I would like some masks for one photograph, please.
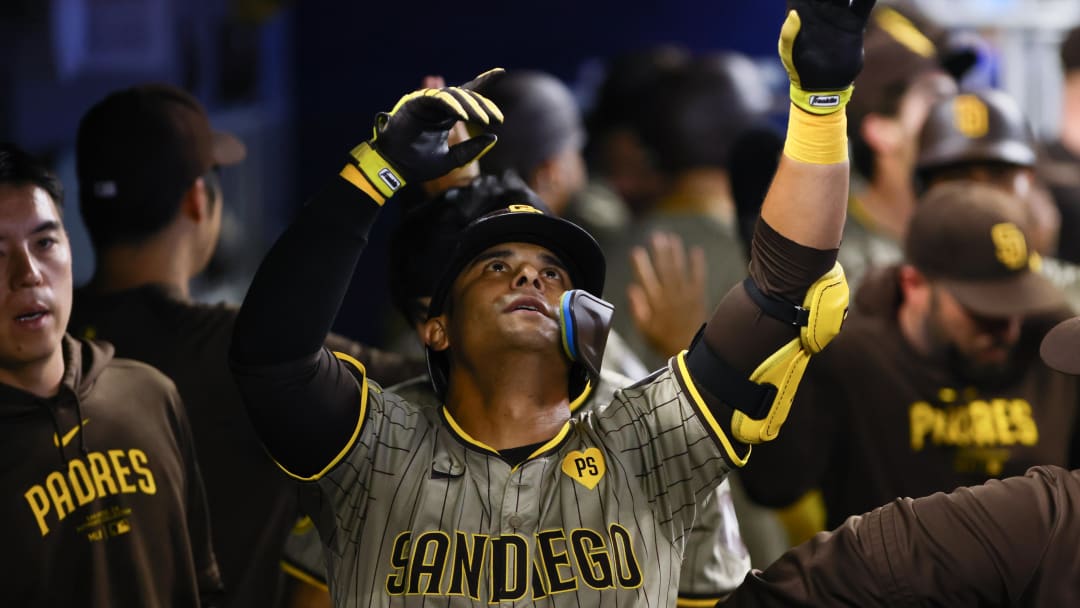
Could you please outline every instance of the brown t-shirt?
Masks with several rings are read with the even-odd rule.
[[[282,547],[299,514],[295,489],[266,453],[248,418],[226,361],[237,309],[223,304],[208,305],[191,302],[161,286],[148,286],[99,296],[84,288],[77,290],[69,329],[74,335],[100,338],[111,342],[120,356],[146,362],[161,370],[176,383],[189,414],[210,507],[214,545],[227,591],[227,605],[261,607],[273,605],[277,594]],[[338,336],[329,336],[327,346],[364,361],[373,378],[409,378],[425,367],[370,349]]]
[[[1028,319],[1023,328],[1013,373],[976,383],[964,378],[948,361],[919,355],[909,345],[896,323],[896,273],[888,272],[869,278],[858,295],[856,309],[836,340],[811,362],[783,431],[773,443],[756,447],[741,477],[751,498],[769,506],[788,506],[809,489],[821,488],[826,506],[827,528],[836,527],[849,515],[859,514],[900,497],[917,497],[983,482],[991,478],[1021,474],[1031,466],[1047,464],[1075,466],[1070,455],[1080,391],[1079,379],[1048,369],[1037,356],[1040,338],[1062,315]]]
[[[66,336],[63,341],[65,372],[58,395],[44,399],[0,383],[0,449],[4,450],[0,472],[0,519],[4,522],[0,605],[9,606],[114,608],[168,606],[179,608],[207,606],[220,597],[221,582],[211,546],[205,499],[184,409],[173,383],[158,371],[136,361],[112,358],[112,346],[78,341]]]
[[[1022,476],[916,499],[899,499],[862,516],[851,517],[836,531],[823,533],[786,553],[765,571],[754,571],[722,606],[928,606],[1080,606],[1080,516],[1080,471],[1051,467],[1035,467]]]

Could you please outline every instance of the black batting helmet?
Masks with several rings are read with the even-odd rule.
[[[593,237],[585,230],[572,222],[547,214],[533,206],[525,204],[516,204],[488,213],[473,221],[457,235],[457,246],[444,268],[432,297],[429,309],[429,318],[437,317],[445,311],[453,283],[465,267],[478,255],[493,246],[501,243],[518,242],[532,243],[547,248],[558,257],[566,267],[574,288],[581,289],[598,298],[602,298],[606,269],[603,252]],[[426,349],[429,371],[436,393],[442,398],[445,394],[449,372],[449,361],[445,352],[434,351],[430,347]],[[581,395],[588,380],[586,369],[576,362],[571,368],[570,395]]]

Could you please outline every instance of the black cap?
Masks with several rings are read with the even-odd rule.
[[[566,267],[574,288],[584,290],[597,297],[602,297],[606,267],[603,253],[596,241],[586,230],[569,221],[549,215],[530,205],[513,205],[484,215],[469,224],[458,236],[458,244],[445,269],[433,294],[429,313],[430,317],[438,316],[444,311],[451,287],[459,274],[475,257],[487,249],[500,243],[521,242],[536,244],[551,250]]]
[[[485,214],[468,225],[458,236],[458,244],[446,267],[433,295],[429,310],[429,318],[438,316],[444,311],[451,287],[462,270],[478,255],[491,247],[502,243],[521,242],[536,244],[549,249],[565,265],[573,287],[588,292],[598,298],[602,297],[606,268],[603,253],[596,241],[586,230],[569,221],[546,214],[533,206],[518,204]],[[428,346],[426,353],[429,372],[436,394],[445,397],[449,373],[449,362],[445,352],[434,351]],[[579,398],[587,387],[587,372],[581,362],[575,362],[571,367],[567,385],[571,395]]]

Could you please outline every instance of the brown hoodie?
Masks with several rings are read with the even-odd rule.
[[[221,583],[210,542],[203,489],[183,408],[173,383],[152,367],[131,360],[113,359],[113,347],[104,343],[83,342],[66,335],[62,344],[66,371],[58,395],[45,399],[0,383],[0,448],[6,455],[0,459],[0,520],[6,525],[5,550],[0,558],[5,606],[197,606],[221,592]]]

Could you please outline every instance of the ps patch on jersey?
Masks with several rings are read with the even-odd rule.
[[[590,447],[583,452],[577,450],[571,451],[564,459],[562,465],[562,471],[567,475],[590,490],[594,489],[606,472],[606,465],[601,451],[595,447]]]

